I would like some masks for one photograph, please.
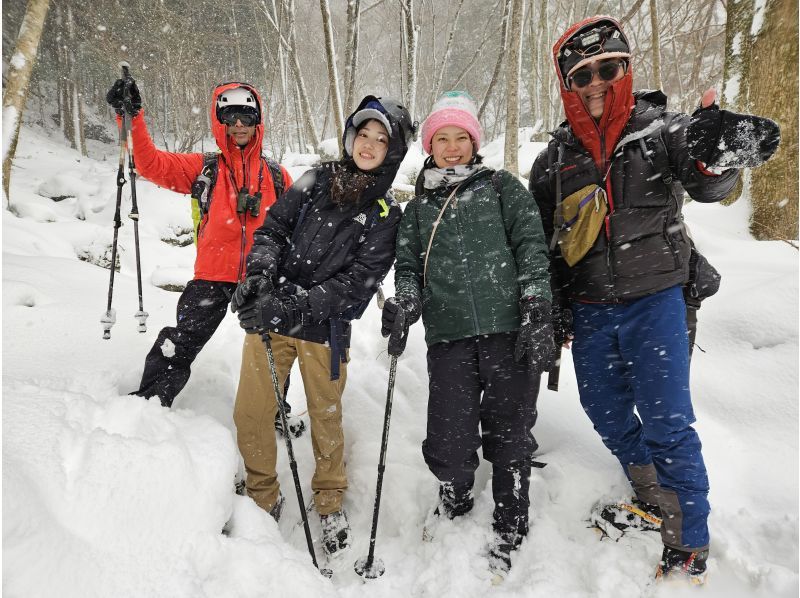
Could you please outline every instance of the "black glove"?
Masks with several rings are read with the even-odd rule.
[[[555,364],[556,352],[554,342],[554,332],[551,317],[551,307],[548,301],[537,298],[530,297],[521,299],[520,305],[521,323],[515,349],[515,360],[520,363],[525,358],[533,371],[538,374],[551,369]]]
[[[232,313],[236,313],[247,300],[256,296],[273,293],[275,289],[274,282],[271,277],[261,274],[247,276],[236,288],[232,296],[230,305]]]
[[[390,298],[385,301],[382,313],[382,324],[381,333],[384,338],[389,337],[388,346],[388,353],[393,356],[400,356],[406,348],[409,327],[418,320],[421,314],[421,303],[417,298],[400,296]]]
[[[780,141],[780,129],[777,123],[767,118],[721,110],[715,102],[706,108],[699,108],[693,113],[686,131],[688,151],[691,158],[701,161],[708,167],[733,168],[756,167],[767,161],[777,149]]]
[[[564,343],[573,338],[573,315],[570,307],[566,305],[562,306],[554,303],[551,311],[554,336],[555,350],[558,352]]]
[[[125,111],[131,116],[136,116],[142,107],[142,102],[140,93],[134,79],[130,78],[116,80],[107,93],[106,98],[107,103],[113,107],[118,115],[122,115]],[[129,94],[126,102],[126,87]]]
[[[280,297],[267,293],[250,299],[237,308],[241,327],[249,334],[261,333],[272,331],[283,334],[289,333],[298,326],[303,324],[303,311],[299,304],[299,297],[293,295]]]

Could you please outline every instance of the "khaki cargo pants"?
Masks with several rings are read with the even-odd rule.
[[[341,510],[343,494],[347,486],[344,458],[341,400],[346,380],[346,363],[341,363],[339,380],[330,381],[330,348],[323,344],[270,333],[271,343],[279,385],[281,390],[296,358],[298,361],[307,399],[313,449],[316,465],[312,486],[315,506],[319,514],[328,514]],[[247,494],[262,508],[269,511],[278,500],[279,488],[276,471],[277,444],[274,422],[278,408],[264,344],[260,334],[247,334],[244,343],[240,378],[234,410],[238,446],[245,465]]]

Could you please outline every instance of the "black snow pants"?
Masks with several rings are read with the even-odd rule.
[[[477,450],[482,446],[484,457],[493,464],[494,527],[499,531],[517,531],[527,533],[530,475],[534,451],[538,446],[532,433],[537,414],[536,408],[540,379],[526,364],[515,363],[513,355],[517,332],[477,336],[451,342],[436,343],[428,348],[429,389],[427,436],[423,443],[423,456],[430,470],[442,482],[452,482],[456,488],[471,488],[479,461]]]
[[[187,285],[180,297],[177,306],[177,323],[175,327],[166,327],[161,330],[146,359],[140,388],[132,393],[148,398],[158,395],[163,406],[170,407],[178,393],[183,389],[190,376],[190,367],[202,348],[210,339],[225,316],[232,294],[236,287],[236,283],[192,280]]]

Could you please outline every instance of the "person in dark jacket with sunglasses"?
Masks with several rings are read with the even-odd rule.
[[[256,89],[247,83],[224,83],[214,89],[210,111],[211,128],[219,150],[216,181],[198,228],[194,279],[189,281],[177,303],[177,326],[162,329],[147,356],[140,386],[133,393],[147,398],[158,396],[163,406],[170,407],[188,381],[193,361],[221,323],[238,282],[244,279],[246,256],[253,244],[253,233],[263,223],[268,209],[275,201],[275,183],[262,152],[264,133],[262,100]],[[200,153],[178,153],[163,151],[156,148],[147,130],[140,93],[134,79],[118,79],[107,94],[107,101],[121,115],[126,105],[124,98],[126,90],[130,93],[131,125],[134,158],[138,174],[157,185],[188,195],[204,166],[204,155]],[[290,175],[281,167],[283,180],[279,185],[286,189],[292,182]]]
[[[709,543],[709,486],[689,390],[689,349],[684,289],[689,280],[691,243],[681,215],[684,190],[697,202],[719,202],[730,194],[739,178],[739,167],[761,164],[778,145],[776,125],[765,119],[722,111],[714,103],[714,90],[706,92],[694,116],[666,111],[666,97],[659,91],[632,93],[631,47],[618,21],[608,16],[594,16],[571,26],[552,48],[566,119],[534,163],[528,186],[537,202],[550,248],[556,339],[560,344],[571,339],[581,404],[603,441],[621,463],[636,495],[633,501],[597,506],[592,519],[612,536],[632,528],[660,530],[664,547],[656,576],[683,574],[695,585],[704,582]],[[736,138],[736,126],[745,121],[754,127],[751,143]]]

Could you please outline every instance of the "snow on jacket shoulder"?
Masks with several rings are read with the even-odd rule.
[[[195,266],[195,279],[230,282],[237,282],[244,276],[245,258],[252,245],[253,233],[263,223],[267,210],[276,200],[270,169],[261,157],[264,128],[262,123],[257,124],[254,137],[245,148],[239,148],[227,135],[226,126],[216,119],[216,101],[218,96],[227,89],[243,85],[238,83],[219,85],[214,91],[210,109],[213,134],[221,153],[218,159],[218,173],[212,196],[209,213],[204,216],[199,225]],[[143,110],[132,119],[133,149],[137,172],[152,183],[187,195],[203,166],[203,153],[174,153],[157,149],[148,133]],[[252,196],[260,190],[262,196],[259,214],[255,218],[248,212],[241,214],[237,212],[237,192],[244,187]],[[290,175],[281,167],[285,189],[292,184]],[[255,96],[260,105],[262,100],[254,88],[246,86]]]
[[[738,172],[733,169],[720,176],[708,176],[699,170],[695,161],[689,157],[685,137],[688,115],[666,111],[666,97],[660,92],[636,93],[636,104],[611,158],[608,177],[604,179],[588,152],[565,123],[552,134],[554,138],[535,160],[530,177],[529,187],[539,207],[548,244],[554,232],[556,203],[556,174],[549,172],[549,162],[555,163],[560,144],[563,150],[561,173],[561,198],[565,197],[589,185],[600,185],[607,192],[609,213],[592,247],[580,261],[569,267],[558,250],[554,256],[554,287],[564,299],[604,302],[636,299],[686,282],[688,275],[690,245],[681,214],[685,190],[695,200],[708,203],[722,200],[730,193],[738,178]]]
[[[432,243],[425,275],[424,270],[425,256],[435,221],[452,189],[427,190],[413,199],[405,209],[398,234],[395,285],[397,295],[421,297],[423,305],[422,314],[428,345],[479,335],[513,331],[520,327],[519,301],[522,296],[533,296],[550,300],[547,250],[537,208],[530,195],[516,177],[504,170],[499,171],[483,168],[464,181],[438,226]],[[493,175],[499,179],[500,194],[492,182]]]
[[[271,209],[262,227],[256,231],[254,246],[247,259],[247,273],[254,274],[267,269],[267,263],[278,263],[277,276],[307,290],[314,325],[304,327],[293,336],[317,342],[329,341],[329,320],[342,318],[346,323],[345,335],[349,340],[349,319],[353,309],[361,306],[372,297],[394,261],[396,235],[402,212],[389,190],[383,198],[340,207],[330,200],[331,178],[339,163],[327,163],[303,174]],[[306,210],[298,229],[298,221],[305,205]]]

